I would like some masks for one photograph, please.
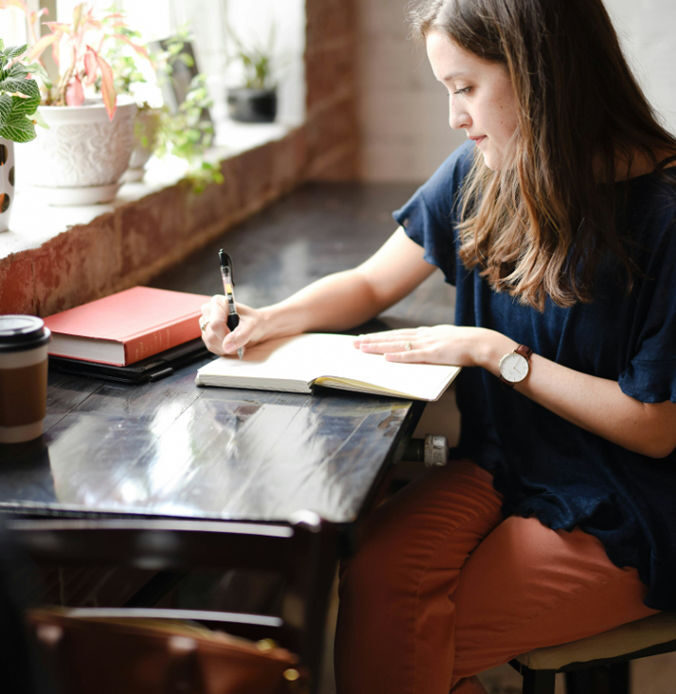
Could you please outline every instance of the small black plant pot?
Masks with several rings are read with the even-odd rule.
[[[255,89],[243,87],[229,88],[227,94],[227,104],[228,114],[231,119],[242,122],[272,122],[276,119],[277,107],[277,98],[276,89]]]

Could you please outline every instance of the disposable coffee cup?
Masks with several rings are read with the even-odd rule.
[[[28,315],[0,315],[0,443],[18,443],[32,440],[41,436],[46,409],[49,330],[40,318]]]

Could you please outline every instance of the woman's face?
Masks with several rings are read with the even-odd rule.
[[[436,79],[446,86],[449,93],[449,121],[451,128],[465,130],[469,138],[475,141],[484,158],[485,163],[491,170],[499,170],[509,152],[517,125],[517,106],[512,84],[505,66],[500,63],[485,60],[463,49],[441,31],[433,30],[428,33],[426,40],[427,54]]]

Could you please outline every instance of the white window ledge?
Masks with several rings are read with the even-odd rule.
[[[157,191],[174,185],[186,175],[186,163],[178,158],[167,157],[160,160],[152,158],[148,163],[143,181],[123,184],[112,203],[83,206],[70,206],[66,207],[50,206],[40,199],[40,193],[29,187],[17,187],[16,194],[11,213],[10,229],[0,233],[0,258],[23,251],[36,248],[75,225],[87,224],[100,215],[113,211],[117,207],[142,198]],[[216,162],[235,156],[242,152],[282,138],[298,124],[286,123],[258,124],[243,124],[228,121],[216,124],[215,145],[209,154],[209,160]]]

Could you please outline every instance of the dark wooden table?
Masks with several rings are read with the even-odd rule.
[[[124,385],[87,377],[50,373],[45,433],[41,439],[27,444],[0,447],[0,512],[17,515],[288,522],[307,509],[342,530],[352,529],[382,489],[389,469],[397,461],[423,409],[421,403],[321,389],[310,395],[195,387],[194,376],[200,361],[180,369],[165,379],[142,385]],[[221,292],[217,250],[222,247],[233,257],[237,300],[255,306],[277,301],[326,273],[351,267],[375,251],[396,227],[389,212],[404,202],[415,186],[340,184],[312,184],[299,189],[186,259],[180,266],[154,279],[153,286],[209,294]],[[426,282],[413,295],[380,317],[385,326],[444,323],[452,318],[451,291],[437,275]]]
[[[136,514],[218,519],[285,520],[298,510],[309,509],[336,523],[352,523],[367,506],[389,465],[395,460],[421,412],[420,403],[324,390],[310,396],[195,387],[193,380],[197,362],[160,381],[142,385],[122,385],[89,378],[51,373],[44,436],[31,444],[0,447],[0,509],[14,511]],[[221,246],[234,258],[237,300],[256,306],[279,300],[319,276],[353,266],[376,249],[395,228],[389,212],[404,201],[414,187],[397,185],[312,184],[301,188],[188,258],[183,264],[155,279],[153,286],[210,294],[221,290],[217,251]],[[382,318],[386,325],[446,322],[451,318],[450,290],[436,277]]]

